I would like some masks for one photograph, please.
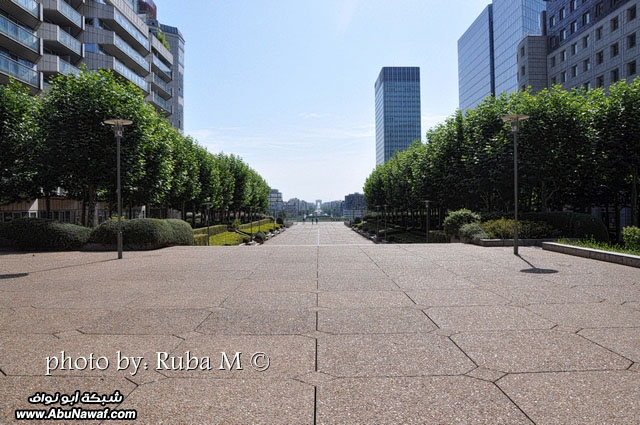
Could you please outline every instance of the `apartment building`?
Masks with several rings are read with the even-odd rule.
[[[174,55],[155,35],[138,12],[138,0],[1,0],[0,5],[0,84],[5,84],[12,78],[27,86],[33,95],[45,90],[53,75],[77,73],[79,65],[84,63],[90,70],[109,69],[122,78],[132,82],[143,91],[148,102],[164,115],[178,128],[177,124],[183,122],[183,110],[178,111],[179,120],[172,116],[175,108],[173,78]],[[180,103],[184,103],[180,93]]]
[[[638,66],[640,59],[640,50],[637,45],[640,34],[640,19],[638,15],[640,0],[550,0],[546,14],[541,15],[545,25],[543,35],[538,37],[526,37],[519,43],[518,51],[519,89],[525,89],[529,86],[534,93],[548,87],[559,85],[566,89],[581,88],[604,88],[623,79],[630,81],[638,76]]]

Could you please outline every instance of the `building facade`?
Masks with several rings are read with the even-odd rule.
[[[383,67],[375,84],[376,136],[376,165],[382,164],[391,158],[396,152],[406,150],[415,140],[421,140],[420,72],[420,67]]]
[[[585,89],[598,88],[605,88],[623,79],[630,81],[638,77],[638,64],[640,60],[640,50],[637,45],[640,34],[640,19],[637,14],[640,7],[640,0],[550,0],[546,14],[541,15],[545,23],[545,33],[540,37],[528,37],[522,40],[519,46],[518,63],[519,71],[519,88],[524,89],[530,87],[533,93],[555,85],[560,85],[565,89],[581,88]],[[540,46],[532,50],[528,47],[533,44]],[[543,84],[538,82],[544,80]]]
[[[0,84],[5,84],[12,78],[22,83],[35,95],[46,89],[51,78],[60,74],[78,73],[80,64],[85,64],[89,70],[109,69],[122,78],[132,82],[144,92],[145,98],[177,128],[183,121],[183,109],[178,107],[174,118],[174,103],[183,105],[182,90],[174,90],[173,79],[174,56],[150,30],[146,23],[138,14],[138,0],[1,0],[0,5]],[[179,60],[183,62],[184,49]],[[174,91],[179,93],[174,101]],[[180,79],[184,72],[183,66]]]
[[[346,219],[352,220],[358,217],[364,216],[367,208],[366,202],[364,194],[358,193],[354,193],[345,196],[343,207],[343,214]]]
[[[483,101],[487,96],[513,92],[518,89],[518,73],[516,52],[521,39],[528,35],[542,35],[540,15],[546,8],[546,0],[493,0],[492,4],[485,9],[458,41],[458,57],[460,109],[464,111],[473,108]]]

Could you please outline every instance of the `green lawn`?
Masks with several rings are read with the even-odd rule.
[[[210,237],[210,246],[234,246],[242,244],[245,236],[234,232],[223,232]]]
[[[557,243],[573,246],[581,247],[614,252],[633,255],[640,256],[640,250],[627,249],[623,246],[615,244],[600,242],[593,240],[569,241],[565,239],[557,240]]]

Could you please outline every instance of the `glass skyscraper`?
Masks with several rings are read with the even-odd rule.
[[[416,140],[421,140],[421,115],[420,92],[420,67],[383,67],[375,84],[376,114],[376,165],[382,164],[391,158],[396,152],[405,150]]]
[[[493,0],[493,4],[486,8],[458,41],[459,89],[460,109],[465,111],[476,106],[487,96],[513,92],[518,89],[517,72],[517,47],[522,38],[528,35],[540,35],[542,31],[540,19],[540,13],[546,9],[546,0]]]

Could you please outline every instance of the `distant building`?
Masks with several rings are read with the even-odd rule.
[[[284,209],[284,204],[282,194],[279,190],[275,189],[271,189],[269,196],[269,213],[275,216]]]
[[[540,15],[545,9],[547,1],[543,0],[494,0],[483,11],[458,41],[459,107],[464,111],[474,108],[488,96],[514,92],[518,89],[518,69],[516,55],[518,45],[524,36],[542,34]]]
[[[351,220],[355,218],[364,216],[367,207],[364,195],[360,193],[354,193],[345,196],[343,207],[343,216],[347,219]]]
[[[406,150],[415,140],[421,140],[420,72],[420,67],[383,67],[375,84],[376,141],[376,165],[385,164],[396,152]]]
[[[344,201],[340,200],[334,201],[326,202],[322,204],[322,209],[323,213],[327,214],[333,217],[343,217],[343,209]]]

